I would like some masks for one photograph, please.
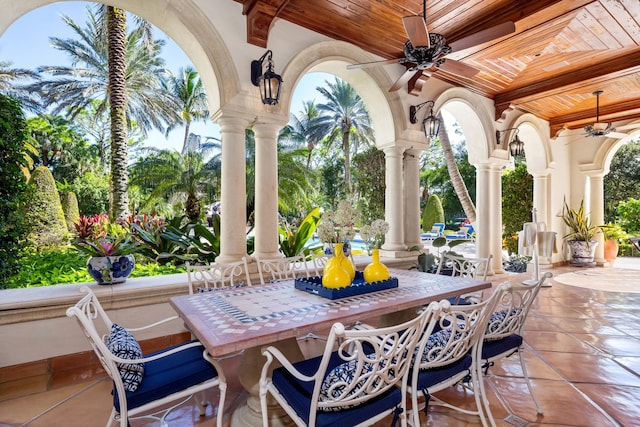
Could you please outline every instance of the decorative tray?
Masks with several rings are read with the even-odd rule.
[[[299,278],[295,278],[295,288],[306,292],[318,295],[325,298],[333,300],[348,297],[394,288],[398,287],[398,278],[392,277],[383,281],[373,282],[369,283],[364,281],[363,273],[356,270],[356,275],[351,285],[347,287],[335,289],[322,286],[322,276],[314,276]]]

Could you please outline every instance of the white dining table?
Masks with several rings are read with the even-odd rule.
[[[246,404],[235,411],[230,425],[252,427],[262,424],[258,392],[260,371],[266,359],[261,355],[261,348],[266,345],[275,345],[294,361],[303,359],[296,338],[312,333],[321,333],[338,321],[348,326],[362,320],[379,318],[379,325],[397,324],[415,316],[417,308],[431,302],[492,287],[490,282],[390,268],[391,276],[398,279],[398,287],[334,300],[296,289],[293,279],[269,284],[217,290],[203,293],[173,297],[169,302],[189,329],[214,357],[222,357],[243,351],[239,372],[240,382],[249,394]],[[274,419],[273,426],[288,424]]]

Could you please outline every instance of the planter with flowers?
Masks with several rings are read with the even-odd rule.
[[[363,226],[360,230],[360,234],[366,246],[372,257],[372,262],[364,270],[364,280],[367,282],[376,282],[386,280],[390,278],[390,274],[388,268],[380,262],[379,250],[384,242],[385,235],[389,229],[389,224],[383,220],[375,220],[369,225]]]
[[[101,285],[107,285],[123,283],[131,273],[135,265],[135,258],[133,254],[139,244],[132,240],[130,234],[122,225],[110,222],[106,214],[91,216],[81,216],[75,225],[78,235],[72,244],[80,252],[89,256],[87,264],[89,274]]]
[[[328,288],[341,288],[349,286],[352,282],[355,276],[355,268],[349,259],[343,255],[343,243],[350,240],[355,236],[355,231],[354,226],[358,218],[358,214],[348,201],[344,200],[339,202],[337,209],[334,211],[328,211],[323,214],[317,229],[320,240],[324,243],[332,244],[332,256],[325,265],[323,272],[322,285]]]

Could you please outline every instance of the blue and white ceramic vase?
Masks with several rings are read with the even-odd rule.
[[[125,282],[127,278],[131,273],[135,265],[135,259],[134,255],[130,254],[128,255],[97,257],[90,257],[87,263],[89,273],[96,281],[99,285],[108,285],[121,283]]]

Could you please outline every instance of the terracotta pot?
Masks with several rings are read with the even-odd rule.
[[[617,257],[618,253],[619,247],[617,240],[613,239],[606,239],[604,242],[604,256],[605,260],[611,264],[614,262]]]

